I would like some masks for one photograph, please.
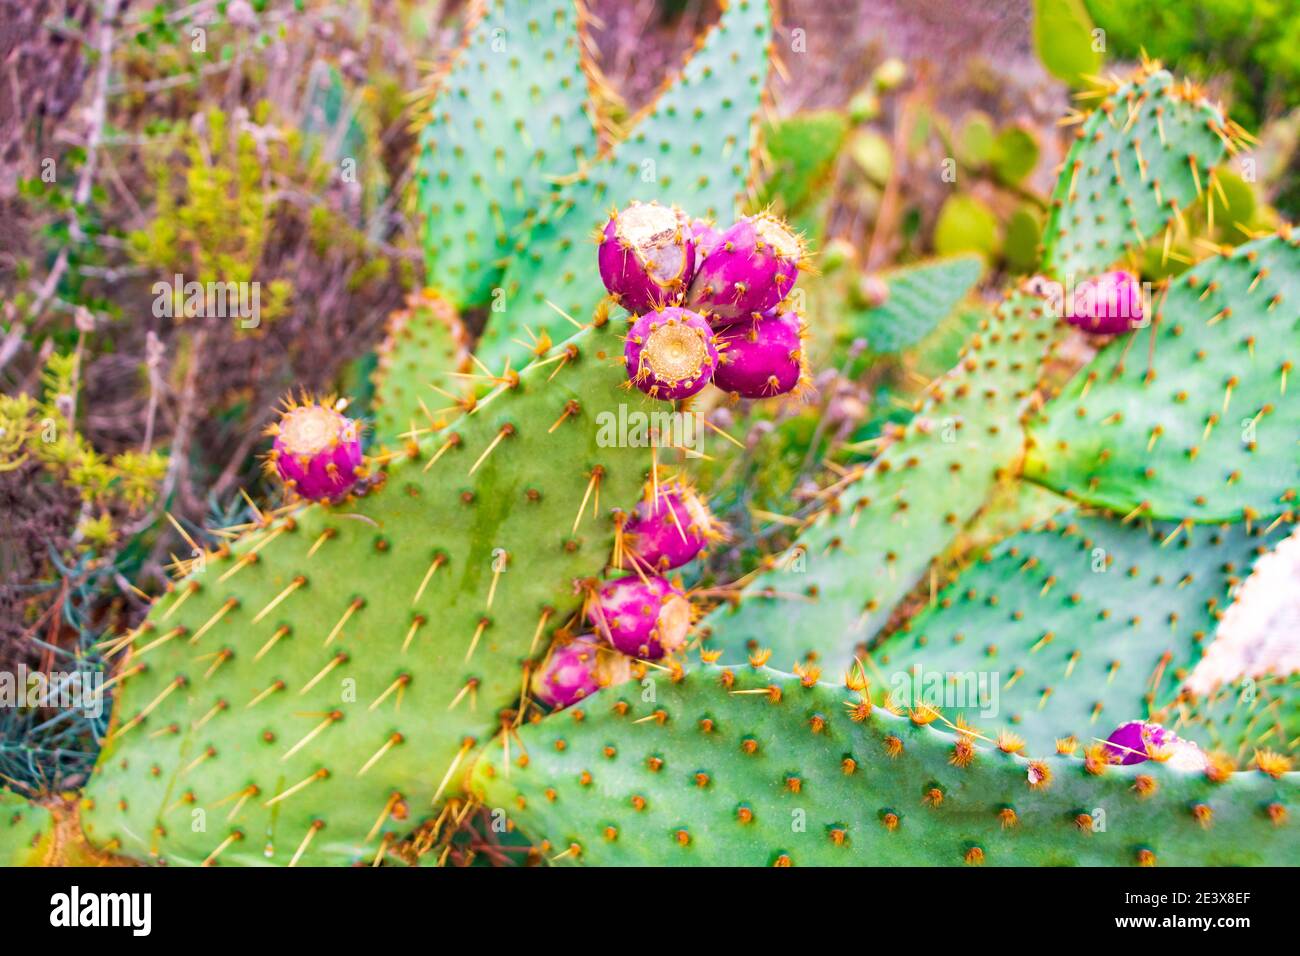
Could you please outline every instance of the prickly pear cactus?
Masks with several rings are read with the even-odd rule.
[[[1040,299],[1018,293],[1005,301],[993,318],[975,335],[957,367],[931,385],[927,399],[901,437],[839,490],[802,534],[792,550],[777,557],[735,596],[736,607],[722,606],[702,622],[709,642],[730,663],[758,646],[771,651],[775,662],[786,665],[813,659],[837,669],[850,663],[859,644],[872,638],[885,623],[898,602],[925,573],[935,555],[943,551],[986,500],[999,475],[1013,470],[1023,445],[1020,412],[1037,384],[1040,363],[1060,333]]]
[[[1123,721],[1148,717],[1176,698],[1180,684],[1201,657],[1229,600],[1230,588],[1248,573],[1253,562],[1279,535],[1240,524],[1208,527],[1126,525],[1106,518],[1066,514],[1035,530],[1013,535],[980,558],[929,607],[871,653],[880,673],[903,704],[925,703],[1024,738],[1033,752],[1049,752],[1056,740],[1072,737],[1084,748]]]
[[[314,506],[274,516],[221,552],[208,556],[156,606],[143,626],[120,643],[122,684],[115,719],[83,803],[82,822],[91,841],[116,852],[174,863],[347,863],[370,858],[425,817],[455,785],[473,747],[492,736],[527,682],[530,661],[582,599],[574,584],[604,568],[615,536],[610,508],[635,504],[651,464],[645,449],[598,446],[597,416],[622,402],[639,408],[639,395],[616,387],[625,379],[619,334],[607,324],[575,336],[445,430],[422,438],[416,456],[390,463],[383,485],[352,505]]]
[[[386,336],[378,350],[378,359],[374,377],[374,435],[381,442],[395,444],[406,434],[434,426],[448,417],[436,414],[466,391],[465,382],[456,378],[469,372],[471,362],[468,349],[469,337],[454,307],[433,289],[426,289],[409,296],[405,308],[390,315]]]
[[[1254,865],[1291,862],[1300,847],[1296,816],[1300,777],[1266,756],[1258,769],[1233,773],[1184,770],[1154,762],[1120,768],[1095,757],[1025,755],[1012,738],[991,739],[970,726],[944,726],[932,710],[897,715],[871,703],[868,692],[821,684],[811,672],[796,676],[747,666],[696,670],[678,681],[658,680],[652,701],[639,691],[611,689],[578,712],[559,713],[521,731],[524,752],[490,749],[474,768],[473,787],[487,806],[503,810],[557,862],[638,865]]]
[[[42,841],[52,830],[52,820],[48,811],[42,807],[28,802],[21,797],[6,790],[0,790],[0,867],[34,865],[42,860]]]
[[[527,360],[532,342],[565,338],[567,322],[560,310],[576,318],[590,313],[604,293],[587,238],[605,223],[611,206],[621,206],[630,199],[680,205],[694,215],[728,222],[738,209],[749,189],[757,117],[768,69],[773,15],[767,0],[731,0],[678,77],[663,90],[650,112],[634,127],[628,137],[562,188],[504,274],[504,307],[488,325],[477,353],[486,366],[497,371],[509,360],[514,368]]]
[[[1300,238],[1289,234],[1261,239],[1207,260],[1174,281],[1160,301],[1150,329],[1110,342],[1030,427],[1031,443],[1025,475],[1083,503],[1153,518],[1205,522],[1273,519],[1295,508],[1300,484],[1300,458],[1296,456],[1295,436],[1300,433],[1300,394],[1291,380],[1300,354]]]
[[[595,157],[598,145],[581,55],[586,14],[584,6],[571,0],[476,0],[464,46],[442,75],[433,78],[427,95],[433,97],[422,130],[416,171],[429,281],[459,307],[485,304],[499,283],[504,263],[529,227],[539,218],[557,179],[572,174]]]
[[[1131,79],[1111,88],[1090,114],[1075,114],[1080,123],[1076,142],[1067,156],[1056,187],[1044,236],[1043,271],[1059,279],[1079,279],[1102,270],[1132,250],[1159,236],[1209,187],[1211,170],[1228,151],[1237,151],[1237,131],[1196,86],[1176,82],[1168,72],[1148,63]]]
[[[1246,678],[1228,685],[1219,686],[1201,695],[1183,695],[1157,715],[1162,723],[1181,737],[1195,741],[1205,748],[1226,753],[1240,764],[1257,750],[1268,749],[1295,758],[1300,750],[1300,675],[1291,674],[1284,676],[1266,675]]]
[[[850,309],[845,311],[845,327],[840,334],[843,339],[864,338],[871,351],[878,353],[897,352],[917,344],[951,312],[979,281],[983,271],[983,259],[973,255],[963,255],[918,264],[891,271],[880,277],[885,295],[884,301],[863,309]]]

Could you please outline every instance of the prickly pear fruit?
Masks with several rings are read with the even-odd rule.
[[[597,631],[614,647],[625,654],[651,660],[660,658],[684,644],[691,624],[691,606],[684,594],[666,579],[655,576],[630,575],[605,582],[589,604],[587,616]]]
[[[601,646],[595,635],[583,634],[567,642],[554,644],[544,664],[533,677],[532,688],[534,696],[549,707],[563,709],[591,695],[601,688],[621,683],[630,677],[630,660],[622,655]]]
[[[766,313],[779,304],[795,286],[804,252],[801,240],[785,223],[773,216],[764,213],[741,219],[722,234],[716,247],[698,266],[687,299],[689,306],[708,313],[716,324],[722,325],[756,313]]]
[[[695,241],[691,230],[677,210],[655,202],[645,203],[633,202],[623,210],[613,214],[604,228],[598,254],[599,271],[606,288],[624,308],[637,314],[679,303],[690,286],[696,265]]]
[[[694,242],[697,263],[702,262],[717,246],[721,240],[721,233],[716,227],[713,221],[697,217],[690,222],[689,230]]]
[[[1120,725],[1107,739],[1106,750],[1112,762],[1122,765],[1130,765],[1156,759],[1184,769],[1203,769],[1206,765],[1205,755],[1196,744],[1181,739],[1172,731],[1159,724],[1140,720],[1133,720]]]
[[[645,314],[634,322],[627,336],[624,354],[629,376],[636,387],[652,397],[664,400],[676,400],[696,394],[709,382],[717,367],[718,355],[711,326],[702,316],[683,308],[671,307]]]
[[[639,567],[644,570],[661,572],[680,567],[695,559],[707,545],[716,523],[704,500],[690,487],[679,482],[659,486],[656,496],[649,500],[642,500],[623,528],[623,557],[619,564],[626,568]]]
[[[274,435],[274,444],[267,460],[290,490],[303,498],[315,501],[338,501],[354,488],[362,473],[363,456],[358,423],[346,417],[330,403],[321,404],[309,399],[301,403],[291,403],[278,422],[268,427],[268,434]]]
[[[1126,332],[1141,323],[1144,314],[1143,293],[1137,277],[1127,271],[1115,270],[1080,282],[1074,287],[1065,304],[1065,317],[1067,322],[1088,332],[1104,335],[1113,335]]]
[[[721,389],[748,398],[763,398],[791,392],[799,383],[805,367],[802,343],[803,326],[796,313],[780,311],[753,319],[745,319],[717,330],[718,336],[724,346],[714,378],[714,384]]]

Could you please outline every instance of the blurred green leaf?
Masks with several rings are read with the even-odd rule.
[[[942,206],[934,232],[934,249],[938,255],[947,256],[968,252],[978,253],[988,260],[995,258],[1000,248],[997,219],[987,205],[972,195],[958,194],[949,197]]]
[[[829,177],[848,132],[849,120],[844,113],[834,110],[822,110],[796,114],[766,126],[762,135],[771,161],[771,173],[759,192],[759,207],[773,204],[786,214],[797,213],[805,208]]]
[[[993,121],[986,113],[975,111],[967,115],[961,131],[958,146],[961,152],[960,160],[968,166],[983,167],[993,158],[995,145]]]
[[[1017,125],[1006,128],[999,132],[993,144],[991,161],[995,175],[1001,181],[1009,185],[1016,185],[1026,178],[1038,164],[1040,149],[1036,134],[1028,127]]]
[[[1031,204],[1026,203],[1017,208],[1008,219],[1003,250],[1004,256],[1009,266],[1014,270],[1021,273],[1029,273],[1034,272],[1039,260],[1039,246],[1042,228],[1042,219],[1038,210]]]
[[[1102,61],[1102,54],[1093,48],[1093,24],[1081,0],[1034,0],[1033,38],[1039,57],[1048,72],[1072,86],[1086,85],[1085,76],[1098,74]]]

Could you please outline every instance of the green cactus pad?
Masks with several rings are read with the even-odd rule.
[[[53,820],[49,811],[9,791],[0,790],[0,867],[9,867],[38,865],[43,857],[41,845],[43,838],[52,830]]]
[[[453,306],[432,289],[408,296],[406,307],[390,315],[385,340],[379,345],[377,366],[372,377],[374,385],[374,439],[381,443],[396,445],[403,435],[431,427],[429,411],[445,407],[449,400],[434,388],[457,395],[470,391],[463,380],[457,380],[451,373],[469,371],[468,335]]]
[[[1193,740],[1208,749],[1225,752],[1241,764],[1249,760],[1256,750],[1267,749],[1293,757],[1300,755],[1300,674],[1283,676],[1270,675],[1246,679],[1199,697],[1180,699],[1159,714],[1160,721],[1181,736]]]
[[[1209,185],[1209,172],[1226,152],[1225,119],[1219,109],[1185,84],[1177,84],[1169,73],[1149,65],[1105,98],[1080,126],[1077,140],[1067,155],[1052,198],[1052,206],[1044,233],[1043,271],[1063,281],[1072,276],[1075,282],[1102,270],[1161,233],[1178,214],[1192,205]]]
[[[515,240],[538,216],[557,178],[569,175],[594,158],[599,144],[588,106],[588,86],[581,62],[580,4],[566,0],[489,0],[479,3],[464,47],[446,75],[435,80],[437,95],[429,107],[416,166],[418,201],[422,215],[429,284],[438,288],[460,307],[487,304]]]
[[[1023,736],[1032,752],[1049,752],[1057,739],[1073,736],[1084,747],[1128,720],[1145,719],[1175,699],[1182,680],[1201,656],[1234,585],[1247,574],[1254,559],[1282,534],[1244,526],[1198,527],[1125,525],[1099,517],[1062,515],[1037,530],[1016,534],[996,546],[939,595],[936,603],[872,651],[880,679],[906,703],[920,702],[963,713],[974,723]]]
[[[845,309],[843,337],[850,339],[865,338],[872,352],[879,354],[899,352],[916,344],[937,327],[970,292],[983,274],[983,261],[978,255],[963,255],[944,259],[934,260],[889,271],[880,276],[888,290],[888,298],[879,306],[862,309]]]
[[[1107,765],[1056,755],[1035,762],[957,733],[874,708],[864,714],[858,693],[747,665],[732,672],[712,667],[689,673],[680,682],[658,681],[652,702],[644,689],[611,688],[590,699],[581,716],[565,711],[520,732],[527,760],[491,747],[476,766],[472,784],[487,806],[504,810],[524,832],[541,840],[552,861],[620,865],[1113,865],[1293,864],[1300,849],[1300,773],[1236,772],[1217,784],[1204,774],[1153,762],[1127,767]]]
[[[784,666],[815,656],[830,668],[848,665],[858,645],[870,639],[888,620],[895,604],[921,580],[933,557],[943,551],[984,503],[1000,475],[1011,469],[1022,449],[1021,409],[1037,383],[1040,360],[1060,332],[1039,299],[1019,294],[1007,300],[971,340],[959,365],[929,387],[926,401],[899,438],[846,487],[802,534],[794,549],[776,559],[740,593],[738,607],[721,606],[703,621],[710,643],[732,662],[756,646],[772,650],[774,662]]]
[[[589,314],[606,292],[598,272],[595,245],[588,240],[607,220],[610,210],[636,200],[677,204],[692,216],[714,218],[726,227],[746,195],[757,126],[755,122],[766,78],[772,26],[768,0],[732,0],[677,79],[663,91],[653,109],[614,150],[560,191],[558,200],[531,235],[514,249],[518,254],[505,277],[506,309],[492,315],[477,354],[488,367],[498,372],[508,360],[516,368],[528,357],[529,334],[561,339],[568,324],[561,315],[545,307],[547,300],[576,318]]]
[[[579,334],[440,434],[420,440],[418,458],[391,461],[384,487],[350,504],[301,508],[238,539],[225,555],[212,556],[155,606],[121,666],[127,676],[83,811],[86,835],[100,847],[138,858],[157,856],[175,864],[338,863],[375,858],[385,840],[405,834],[433,813],[438,795],[456,792],[472,746],[499,731],[499,712],[518,698],[527,678],[523,662],[545,650],[550,634],[581,602],[578,582],[601,573],[615,538],[611,509],[636,502],[652,462],[645,448],[600,447],[601,413],[625,404],[634,412],[658,404],[622,387],[621,336],[609,323]]]
[[[1295,364],[1300,361],[1300,239],[1275,236],[1245,244],[1229,254],[1207,260],[1171,283],[1151,328],[1112,341],[1030,427],[1031,444],[1025,475],[1084,503],[1127,514],[1141,506],[1146,517],[1211,522],[1249,518],[1268,520],[1295,508],[1300,469],[1295,440],[1300,431],[1300,388],[1295,381]]]

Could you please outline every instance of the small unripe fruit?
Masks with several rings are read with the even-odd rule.
[[[1107,739],[1107,751],[1113,762],[1123,765],[1131,765],[1155,759],[1183,769],[1203,769],[1206,764],[1206,756],[1195,743],[1181,739],[1173,732],[1159,724],[1138,720],[1121,724]]]
[[[594,635],[583,634],[565,643],[556,642],[541,668],[533,675],[532,690],[535,697],[550,708],[566,708],[591,695],[601,688],[623,682],[630,677],[630,660],[617,652],[602,647]]]

